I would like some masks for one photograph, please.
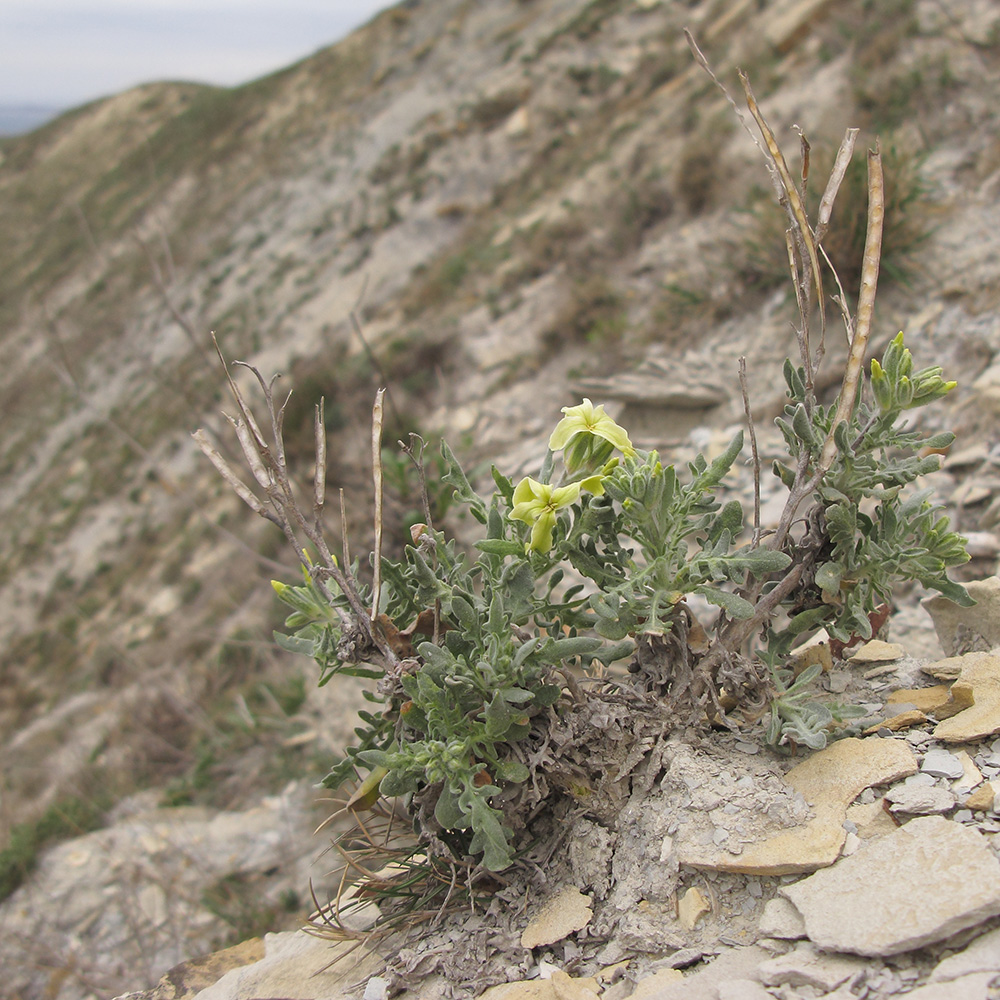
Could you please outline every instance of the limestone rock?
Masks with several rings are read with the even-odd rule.
[[[365,949],[353,948],[353,942],[336,943],[301,931],[265,935],[264,941],[266,954],[260,961],[231,970],[213,984],[195,995],[198,1000],[233,1000],[244,997],[279,997],[291,1000],[336,1000],[357,996],[356,985],[382,970],[385,963],[380,956]]]
[[[635,989],[630,996],[630,1000],[653,1000],[665,986],[684,981],[684,974],[676,969],[670,968],[668,969],[661,969],[651,975],[640,980],[637,984]]]
[[[989,986],[996,976],[992,971],[983,973],[974,973],[949,982],[929,983],[905,994],[906,1000],[990,1000],[994,995]]]
[[[940,961],[931,974],[929,981],[933,983],[949,981],[976,973],[987,972],[1000,973],[1000,927],[986,933],[975,939],[963,950]]]
[[[934,737],[945,742],[960,743],[976,740],[1000,731],[1000,656],[992,652],[972,652],[927,665],[923,669],[934,676],[945,677],[957,671],[957,678],[951,689],[952,697],[958,700],[958,695],[971,704],[935,726]]]
[[[769,957],[765,951],[757,946],[746,946],[724,951],[715,959],[692,974],[684,976],[683,980],[668,984],[662,987],[656,996],[656,1000],[719,1000],[721,985],[736,980],[752,978],[762,961]]]
[[[886,699],[887,706],[903,703],[913,705],[915,709],[925,713],[933,713],[949,701],[949,685],[942,684],[922,688],[910,689],[901,689],[891,692]]]
[[[865,735],[872,735],[884,729],[894,732],[901,731],[926,722],[928,718],[924,712],[916,709],[912,709],[888,717],[865,730]]]
[[[678,916],[683,926],[689,930],[694,929],[700,919],[712,911],[711,903],[699,889],[691,887],[681,897],[678,903]]]
[[[866,963],[860,958],[821,953],[810,942],[801,942],[793,951],[761,963],[758,972],[762,982],[768,986],[808,986],[827,991],[833,990],[864,968]]]
[[[936,786],[928,787],[916,785],[900,785],[888,791],[885,797],[891,804],[891,812],[912,815],[926,815],[946,813],[955,807],[956,801],[954,794],[950,791]]]
[[[188,1000],[216,982],[229,971],[261,960],[265,955],[265,946],[262,939],[254,938],[204,957],[179,964],[167,972],[156,986],[150,990],[128,995],[131,1000]]]
[[[231,927],[205,906],[205,893],[215,882],[233,875],[261,879],[257,887],[262,903],[272,891],[307,879],[309,846],[305,858],[290,849],[290,831],[308,824],[307,802],[312,793],[304,784],[291,786],[285,795],[265,798],[256,807],[240,812],[216,812],[194,807],[153,810],[51,848],[42,857],[32,878],[0,904],[0,960],[11,995],[43,996],[48,968],[74,964],[84,978],[109,984],[108,992],[152,986],[159,978],[192,955],[202,954],[224,940]]]
[[[963,750],[955,753],[954,756],[962,763],[963,775],[952,782],[952,790],[959,794],[968,793],[981,784],[984,780],[981,772],[967,752]]]
[[[915,819],[892,834],[867,843],[856,854],[779,891],[802,913],[809,939],[824,949],[874,956],[898,954],[945,938],[1000,913],[1000,864],[980,832],[935,816]]]
[[[880,640],[871,640],[860,646],[848,659],[855,664],[871,664],[891,662],[902,658],[905,654],[905,649],[898,643],[885,642]]]
[[[964,774],[963,763],[957,756],[945,750],[939,749],[930,749],[924,756],[921,762],[921,772],[936,777],[943,777],[953,780],[959,780]]]
[[[491,987],[482,994],[483,1000],[598,1000],[598,985],[596,980],[591,978],[575,978],[560,970],[555,970],[549,978],[520,981]]]
[[[862,841],[869,840],[892,833],[898,829],[898,825],[887,812],[884,806],[884,799],[878,799],[873,802],[864,804],[859,803],[853,804],[847,809],[846,818],[856,826],[858,836]]]
[[[922,601],[923,606],[931,616],[942,647],[947,655],[951,656],[972,648],[968,643],[977,637],[984,641],[986,650],[1000,644],[1000,577],[994,576],[978,581],[972,581],[965,584],[968,593],[977,603],[975,607],[963,608],[939,594]]]
[[[801,939],[806,936],[804,923],[800,914],[791,902],[781,896],[777,896],[765,903],[759,926],[760,935],[787,940]]]
[[[725,871],[772,875],[811,871],[833,863],[841,851],[846,835],[843,825],[847,807],[861,791],[872,785],[887,783],[916,772],[916,758],[907,744],[898,740],[848,738],[836,742],[795,767],[784,777],[788,785],[803,796],[813,810],[813,818],[804,824],[778,832],[764,841],[746,846],[738,857],[708,846],[687,845],[678,855],[682,863]]]
[[[986,782],[971,793],[965,801],[965,807],[972,810],[981,811],[993,810],[995,807],[995,802],[997,787],[995,782]]]
[[[559,941],[571,934],[587,926],[592,916],[591,899],[574,886],[564,886],[556,894],[549,898],[534,917],[530,920],[521,937],[521,946],[529,949]]]
[[[718,1000],[773,1000],[773,994],[769,993],[758,981],[747,979],[739,979],[720,984],[718,991]]]

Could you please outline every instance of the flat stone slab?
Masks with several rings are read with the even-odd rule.
[[[940,722],[935,728],[933,734],[935,738],[944,742],[959,743],[970,742],[1000,732],[1000,656],[995,652],[972,652],[929,664],[921,669],[938,678],[957,676],[951,688],[952,699],[968,706]]]
[[[681,863],[729,872],[768,875],[808,872],[832,864],[839,856],[846,837],[844,822],[847,808],[862,790],[870,786],[891,782],[917,772],[917,760],[910,746],[901,740],[872,738],[866,739],[848,738],[839,741],[816,753],[784,775],[786,783],[803,797],[813,811],[812,819],[803,824],[777,832],[766,839],[746,846],[738,856],[710,845],[687,845],[678,853]]]
[[[881,956],[902,953],[946,938],[1000,913],[1000,864],[984,837],[977,831],[936,816],[915,819],[893,833],[864,845],[857,853],[797,883],[780,889],[781,894],[793,903],[803,917],[808,937],[821,948],[867,956]]]
[[[528,949],[554,943],[587,926],[592,916],[591,899],[574,886],[564,886],[548,899],[528,924],[521,936],[521,946]]]

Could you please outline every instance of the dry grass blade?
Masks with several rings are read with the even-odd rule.
[[[853,409],[870,336],[881,256],[884,213],[884,183],[880,152],[877,148],[868,152],[869,198],[866,235],[856,326],[849,353],[836,413],[821,454],[820,469],[822,473],[830,467],[836,454],[835,429],[840,422],[849,419]]]
[[[741,71],[739,75],[745,92],[748,108],[762,134],[772,163],[779,177],[787,199],[789,210],[805,248],[809,261],[821,315],[821,333],[825,331],[825,320],[824,297],[820,264],[816,246],[803,202],[789,171],[787,164],[773,133],[760,111],[747,76]]]
[[[228,414],[223,415],[234,428],[245,458],[258,484],[266,490],[273,486],[273,479],[269,474],[262,461],[255,442],[247,426],[243,420],[234,418]]]
[[[857,136],[859,132],[859,128],[848,128],[840,146],[825,190],[819,205],[815,235],[817,242],[821,242],[828,229],[835,200],[854,154]]]
[[[377,392],[373,408],[372,421],[372,449],[374,496],[374,538],[373,569],[374,575],[371,617],[373,621],[378,617],[381,592],[381,566],[383,523],[384,480],[381,454],[384,418],[384,398],[386,390],[381,387]]]
[[[741,124],[757,147],[766,155],[765,151],[747,121],[740,107],[711,68],[705,56],[699,47],[690,31],[686,28],[682,31],[696,61],[720,90],[732,108]]]
[[[327,462],[327,446],[325,426],[325,402],[322,398],[315,408],[314,432],[315,440],[314,498],[314,513],[318,524],[325,502],[325,493]]]
[[[219,359],[223,367],[230,390],[239,408],[242,417],[252,432],[256,442],[261,451],[262,456],[268,456],[269,452],[266,441],[250,408],[246,405],[241,392],[232,377],[227,363],[221,351],[216,336],[213,330],[212,335],[212,341]]]
[[[341,520],[342,542],[342,549],[343,563],[345,570],[349,568],[351,564],[350,559],[350,550],[345,495],[344,489],[341,486],[339,493]]]
[[[761,500],[760,477],[761,465],[755,428],[750,401],[747,380],[746,357],[739,357],[739,378],[751,447],[754,477],[754,523],[751,548],[756,548],[759,544],[761,536]]]
[[[225,459],[211,443],[203,429],[198,429],[192,436],[199,447],[220,474],[244,503],[259,515],[264,517],[280,526],[281,522],[272,512],[267,509],[257,496],[253,492],[232,470]]]

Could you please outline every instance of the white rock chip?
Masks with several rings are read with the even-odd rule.
[[[896,954],[938,941],[1000,913],[1000,863],[980,832],[938,817],[920,817],[891,834],[868,843],[854,855],[779,891],[802,913],[809,938],[822,948],[862,955],[877,956]]]
[[[946,813],[956,806],[956,797],[951,791],[936,786],[928,787],[903,784],[892,789],[884,796],[891,804],[891,812],[912,815],[926,815]]]
[[[950,981],[973,973],[988,972],[1000,973],[1000,927],[984,934],[972,941],[963,951],[942,960],[935,968],[930,977],[931,983]]]
[[[866,967],[864,959],[820,952],[810,942],[802,942],[792,952],[763,962],[757,970],[761,980],[766,986],[810,986],[826,991],[833,990]]]
[[[921,772],[937,777],[945,777],[952,780],[956,780],[962,777],[964,773],[962,762],[953,754],[948,751],[940,749],[932,749],[926,753],[921,763]]]
[[[775,938],[793,940],[802,938],[806,936],[805,925],[800,913],[790,901],[778,895],[765,904],[758,929],[761,935]]]
[[[364,949],[352,949],[352,941],[336,944],[300,931],[265,935],[266,956],[261,961],[232,970],[212,985],[195,994],[196,1000],[234,1000],[251,997],[279,997],[300,1000],[334,1000],[338,998],[357,997],[357,984],[383,969],[385,959]]]
[[[718,991],[718,1000],[774,1000],[773,995],[766,990],[759,982],[748,979],[739,979],[720,984]]]
[[[974,973],[949,982],[929,983],[905,994],[906,1000],[987,1000],[996,995],[990,989],[990,983],[995,977],[995,973],[988,972],[984,973]]]
[[[521,937],[521,946],[528,949],[556,942],[587,926],[592,916],[591,899],[574,886],[564,886],[551,896],[529,922]]]

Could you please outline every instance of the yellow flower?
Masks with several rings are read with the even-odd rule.
[[[605,413],[603,405],[594,406],[589,398],[584,398],[583,403],[577,406],[561,408],[564,416],[557,425],[549,440],[549,449],[555,452],[565,448],[564,460],[571,471],[580,468],[587,462],[597,465],[602,464],[610,454],[611,448],[617,449],[627,456],[635,453],[627,432]],[[594,438],[600,438],[602,442],[595,442]]]
[[[600,475],[588,479],[559,487],[541,483],[529,477],[522,479],[515,489],[513,496],[514,505],[509,515],[510,519],[522,521],[532,527],[531,539],[525,551],[547,552],[552,546],[554,529],[558,511],[571,505],[578,500],[582,490],[598,495],[604,493]]]

